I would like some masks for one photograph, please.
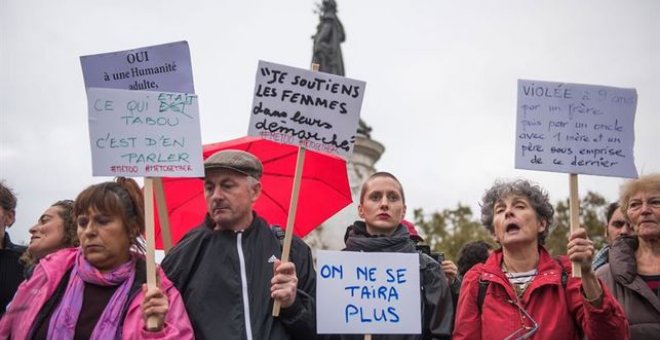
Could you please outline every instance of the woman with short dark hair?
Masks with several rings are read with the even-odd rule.
[[[621,308],[607,290],[603,288],[591,270],[591,262],[594,251],[592,242],[586,238],[586,231],[581,228],[571,233],[568,249],[568,256],[552,257],[543,246],[546,237],[553,223],[554,211],[546,193],[539,186],[523,180],[508,182],[497,182],[484,194],[481,206],[481,221],[494,236],[501,248],[493,252],[483,264],[478,264],[468,271],[464,278],[459,299],[453,339],[524,339],[532,337],[539,339],[581,339],[585,336],[590,339],[624,339],[628,337],[628,324]],[[571,278],[571,265],[570,260],[580,264],[583,278]]]

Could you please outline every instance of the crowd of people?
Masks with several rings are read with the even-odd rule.
[[[145,225],[143,192],[134,180],[121,177],[85,188],[74,200],[61,200],[48,207],[30,230],[31,239],[27,248],[13,244],[6,230],[14,224],[17,198],[5,182],[0,187],[0,339],[335,339],[361,339],[360,334],[317,334],[316,305],[316,274],[311,249],[295,235],[291,244],[290,261],[282,262],[282,235],[252,208],[262,193],[263,166],[255,156],[242,150],[223,150],[205,160],[204,193],[207,205],[207,217],[181,239],[157,267],[157,287],[146,286],[145,248],[142,241]],[[597,253],[585,229],[579,228],[568,234],[566,255],[552,256],[543,246],[554,222],[554,210],[544,189],[528,180],[498,181],[485,192],[481,204],[481,221],[493,238],[464,244],[455,263],[419,247],[423,239],[404,218],[407,209],[403,186],[391,172],[376,172],[362,184],[358,207],[359,219],[346,228],[344,251],[419,254],[421,334],[373,334],[371,339],[655,339],[660,333],[660,174],[652,174],[628,181],[622,186],[620,199],[607,208],[606,246]],[[572,277],[572,263],[580,267],[582,277]],[[279,315],[273,317],[272,309],[276,300],[281,308]]]

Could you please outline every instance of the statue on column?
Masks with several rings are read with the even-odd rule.
[[[341,76],[345,76],[345,72],[342,53],[340,44],[346,40],[345,32],[342,24],[337,16],[337,5],[335,0],[323,0],[319,8],[320,15],[319,16],[320,21],[318,25],[316,34],[312,36],[314,42],[313,47],[313,55],[312,62],[318,64],[320,71]],[[357,132],[365,137],[370,138],[371,128],[360,118]]]
[[[343,26],[336,14],[337,10],[337,6],[335,0],[323,0],[322,4],[319,9],[320,11],[319,21],[316,34],[311,38],[314,40],[313,49],[313,62],[320,65],[320,71],[337,75],[345,76],[343,61],[340,44],[345,41],[345,34]]]

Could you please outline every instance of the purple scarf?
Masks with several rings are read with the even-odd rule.
[[[91,336],[92,339],[115,339],[118,335],[120,318],[123,307],[127,302],[129,289],[133,283],[135,276],[135,262],[134,258],[109,272],[102,273],[87,261],[80,250],[77,254],[67,288],[61,301],[51,317],[47,339],[73,339],[78,318],[82,305],[84,286],[84,282],[104,286],[119,286],[106,306],[95,326]]]

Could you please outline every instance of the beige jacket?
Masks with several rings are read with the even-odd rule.
[[[609,252],[609,263],[600,268],[596,272],[597,276],[602,280],[624,309],[630,325],[631,339],[637,340],[646,339],[658,339],[660,335],[660,299],[637,274],[635,251],[638,246],[638,241],[636,237],[621,237],[615,241]]]

